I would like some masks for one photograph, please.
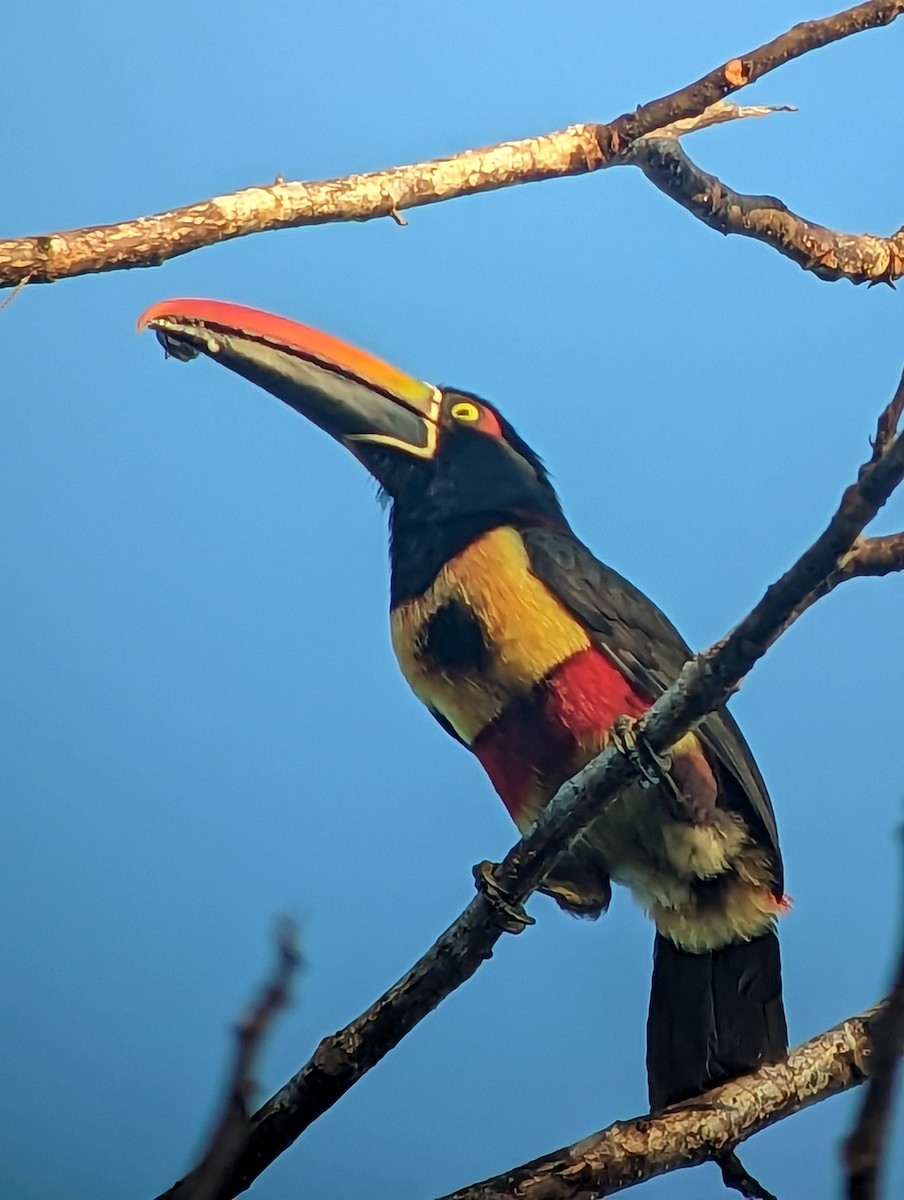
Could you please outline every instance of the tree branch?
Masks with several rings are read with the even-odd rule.
[[[257,1087],[254,1076],[257,1059],[265,1039],[279,1013],[288,1004],[290,984],[300,964],[296,930],[291,922],[283,920],[277,931],[277,958],[270,976],[253,1006],[237,1027],[235,1056],[220,1115],[198,1163],[184,1180],[180,1193],[185,1200],[216,1200],[245,1143],[249,1125],[250,1105]]]
[[[534,826],[491,873],[491,887],[480,873],[478,895],[411,970],[360,1016],[336,1034],[323,1039],[310,1061],[253,1116],[245,1146],[216,1200],[235,1197],[443,999],[475,972],[527,899],[541,883],[559,855],[620,791],[640,779],[640,765],[612,745],[561,788]],[[653,749],[661,754],[711,711],[723,705],[755,663],[801,613],[812,604],[864,528],[904,477],[904,437],[897,436],[860,470],[857,481],[849,486],[826,530],[728,636],[686,665],[676,683],[649,709],[637,728]],[[187,1195],[178,1183],[158,1200]]]
[[[857,577],[877,577],[904,570],[904,531],[893,534],[857,539],[849,553],[845,556],[839,569],[830,580],[832,587],[847,579]]]
[[[870,1027],[873,1015],[870,1010],[812,1038],[789,1053],[786,1059],[723,1085],[694,1100],[652,1116],[647,1115],[615,1123],[577,1143],[445,1196],[441,1200],[593,1200],[677,1169],[702,1164],[763,1129],[804,1108],[864,1082],[869,1069]]]
[[[382,171],[317,182],[283,182],[242,190],[152,215],[118,223],[0,241],[0,287],[53,282],[63,278],[118,269],[155,266],[193,250],[257,232],[333,222],[398,216],[403,210],[448,199],[556,177],[579,175],[615,164],[640,139],[664,127],[698,116],[707,108],[790,60],[862,31],[891,23],[904,12],[904,0],[871,0],[837,14],[801,24],[743,56],[732,59],[686,87],[603,124],[579,124],[551,134],[509,142],[448,157]]]
[[[848,279],[854,283],[890,283],[904,275],[904,226],[888,238],[868,234],[854,235],[835,231],[809,221],[790,210],[782,201],[772,196],[755,196],[738,193],[696,165],[675,140],[651,136],[635,143],[626,157],[626,163],[637,166],[654,185],[708,226],[725,235],[736,234],[764,242],[822,280],[833,281]]]
[[[794,612],[794,620],[806,609],[849,579],[860,577],[877,577],[904,570],[904,532],[873,537],[856,536],[847,550],[839,556],[838,565],[809,594],[803,607]],[[876,435],[871,444],[871,455],[860,471],[858,477],[859,484],[876,463],[881,462],[894,444],[904,410],[904,371],[896,391],[878,419]]]
[[[899,957],[892,989],[885,1007],[870,1024],[868,1049],[870,1054],[869,1081],[856,1125],[843,1147],[843,1158],[847,1176],[847,1200],[877,1200],[880,1168],[887,1137],[900,1059],[904,1049],[904,924],[902,922]]]

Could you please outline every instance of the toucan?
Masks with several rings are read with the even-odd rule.
[[[203,299],[175,299],[153,305],[138,324],[153,329],[169,355],[185,360],[204,354],[283,401],[346,447],[373,476],[389,501],[391,642],[404,678],[435,719],[478,760],[520,831],[527,831],[559,787],[604,748],[624,721],[638,718],[673,683],[692,651],[664,613],[629,581],[596,558],[571,530],[544,464],[496,407],[470,392],[420,381],[358,348],[289,319],[235,304]],[[627,887],[650,916],[656,931],[647,1034],[648,1091],[652,1111],[697,1096],[718,1083],[785,1055],[787,1043],[776,920],[787,907],[776,823],[766,785],[738,725],[723,707],[672,747],[668,771],[627,790],[605,809],[555,865],[542,888],[568,913],[594,918],[607,910],[612,880]]]

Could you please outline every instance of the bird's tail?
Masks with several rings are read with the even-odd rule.
[[[777,933],[771,931],[756,938],[703,953],[686,953],[657,932],[655,941],[653,977],[647,1031],[647,1065],[650,1100],[652,1111],[697,1095],[730,1078],[782,1057],[787,1051],[787,1030],[782,999],[780,954]]]

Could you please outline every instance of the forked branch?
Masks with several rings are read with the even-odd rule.
[[[625,161],[637,140],[701,115],[708,108],[788,61],[864,30],[889,24],[904,12],[904,0],[871,0],[831,16],[800,24],[753,51],[730,60],[685,88],[646,104],[605,124],[578,124],[550,134],[513,141],[426,162],[323,181],[277,181],[132,220],[16,239],[0,240],[0,287],[51,282],[84,274],[139,267],[151,267],[200,248],[253,233],[340,221],[396,217],[404,210],[449,199],[546,179],[587,173]],[[900,257],[896,251],[872,278],[894,279]]]

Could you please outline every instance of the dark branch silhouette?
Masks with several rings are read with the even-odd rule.
[[[787,62],[859,32],[891,23],[904,12],[904,0],[871,0],[834,15],[800,24],[768,43],[727,62],[691,84],[606,123],[575,124],[561,131],[464,152],[445,158],[324,181],[277,181],[132,220],[0,241],[0,287],[53,282],[68,277],[120,269],[157,266],[176,256],[252,233],[342,221],[389,217],[400,221],[401,211],[458,197],[551,178],[584,174],[625,161],[637,141],[661,129],[703,114],[706,109]],[[851,235],[831,235],[854,258],[858,281],[878,239],[865,239],[859,251]],[[900,265],[900,245],[893,239],[895,249],[887,264],[878,257],[878,278],[892,280]],[[812,268],[823,278],[837,278],[847,273],[840,264],[835,275],[828,274],[828,260],[814,262]]]
[[[648,767],[613,744],[561,788],[534,826],[495,869],[488,863],[477,874],[479,892],[462,914],[404,977],[360,1016],[336,1034],[323,1039],[311,1060],[252,1117],[244,1145],[216,1197],[225,1200],[243,1191],[307,1128],[484,961],[503,932],[522,928],[522,904],[541,883],[559,855],[619,792],[639,779]],[[826,529],[727,637],[687,663],[678,679],[636,724],[637,734],[656,754],[665,755],[672,744],[710,712],[724,704],[759,658],[803,612],[824,594],[862,532],[904,477],[904,436],[888,429],[904,380],[880,418],[872,454],[847,490]],[[167,1200],[188,1195],[182,1182],[163,1195]]]
[[[224,1182],[233,1169],[247,1137],[252,1100],[257,1089],[254,1073],[262,1046],[275,1021],[290,1000],[290,986],[301,962],[294,923],[283,919],[276,930],[277,956],[270,977],[263,986],[260,996],[236,1028],[236,1051],[221,1111],[207,1145],[198,1163],[183,1181],[179,1194],[187,1200],[214,1200],[221,1193]]]
[[[899,956],[892,988],[887,1003],[870,1024],[869,1035],[869,1083],[862,1101],[856,1125],[844,1145],[843,1154],[847,1177],[847,1200],[876,1200],[879,1195],[879,1179],[883,1156],[887,1145],[893,1100],[899,1072],[899,1062],[904,1049],[904,913],[902,913]]]

